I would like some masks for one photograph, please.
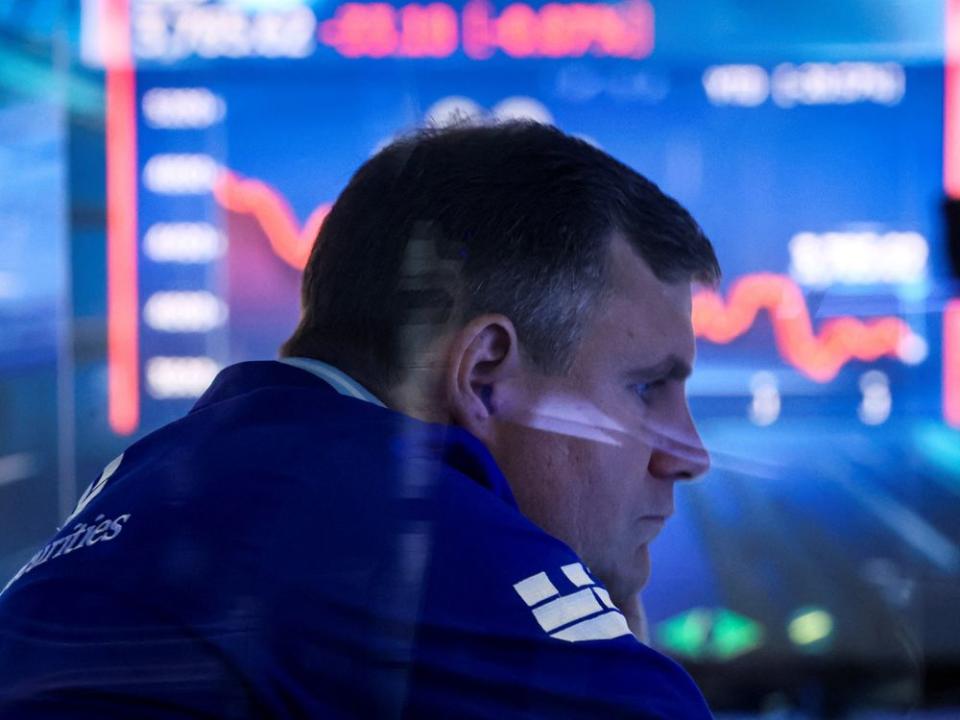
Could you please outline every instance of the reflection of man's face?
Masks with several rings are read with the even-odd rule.
[[[692,422],[683,383],[693,361],[695,344],[691,321],[691,284],[663,285],[622,238],[611,241],[611,290],[585,331],[570,372],[562,377],[548,377],[530,370],[523,405],[498,429],[495,455],[510,482],[522,511],[543,529],[571,546],[617,598],[626,598],[640,591],[649,576],[648,546],[674,511],[673,483],[705,473],[709,459]]]

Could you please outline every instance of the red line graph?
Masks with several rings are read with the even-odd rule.
[[[276,255],[293,268],[302,270],[305,266],[317,234],[331,206],[327,204],[319,206],[313,211],[304,225],[300,227],[291,208],[283,196],[266,183],[252,179],[245,179],[230,171],[223,171],[213,189],[214,197],[220,205],[229,211],[251,215],[257,220]]]
[[[899,318],[885,317],[864,321],[851,317],[840,317],[824,322],[818,333],[814,331],[809,311],[800,288],[788,277],[770,273],[759,273],[742,277],[733,284],[726,302],[716,293],[703,290],[695,296],[693,306],[693,323],[696,334],[716,343],[727,344],[747,332],[753,325],[760,310],[768,311],[773,327],[777,350],[786,361],[817,382],[829,382],[851,360],[872,361],[884,356],[898,357],[901,343],[913,334],[907,324]]]
[[[899,318],[887,317],[864,321],[851,317],[841,317],[826,321],[816,333],[801,290],[792,280],[782,275],[760,273],[742,277],[732,286],[726,303],[717,293],[702,291],[695,296],[693,306],[693,324],[697,335],[716,343],[727,344],[744,334],[752,327],[760,311],[767,310],[773,323],[777,350],[786,361],[815,381],[828,382],[851,360],[872,361],[884,356],[899,357],[900,344],[912,334],[906,323]],[[315,209],[303,227],[299,227],[292,210],[281,194],[263,181],[242,178],[230,171],[224,171],[214,190],[214,196],[223,207],[234,212],[249,214],[257,220],[274,252],[285,262],[298,270],[304,267],[314,239],[331,206],[324,204]]]

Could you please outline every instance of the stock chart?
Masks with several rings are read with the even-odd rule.
[[[85,53],[106,66],[107,271],[103,279],[107,346],[101,369],[79,393],[106,406],[106,421],[78,428],[78,444],[113,448],[185,413],[221,367],[237,361],[273,357],[299,318],[299,276],[324,216],[357,166],[400,132],[471,117],[526,118],[555,124],[627,162],[689,208],[717,248],[725,278],[716,290],[698,289],[692,310],[699,357],[689,388],[690,403],[714,462],[706,479],[679,491],[677,514],[653,549],[653,580],[644,595],[656,645],[685,662],[757,668],[769,659],[797,658],[806,667],[883,666],[909,674],[925,658],[955,658],[960,652],[960,580],[960,295],[950,279],[940,209],[945,190],[945,133],[950,131],[943,62],[884,53],[882,27],[870,23],[843,51],[815,39],[783,50],[762,44],[763,18],[741,28],[740,45],[697,45],[683,33],[684,12],[657,2],[494,4],[481,0],[462,3],[104,2],[84,17]]]

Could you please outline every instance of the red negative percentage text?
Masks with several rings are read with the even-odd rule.
[[[321,42],[349,58],[370,57],[450,57],[462,45],[463,52],[472,59],[488,59],[499,51],[513,58],[605,56],[631,58],[647,57],[652,51],[654,42],[654,11],[647,0],[628,0],[615,5],[600,3],[548,3],[538,8],[522,3],[511,3],[498,14],[487,0],[469,0],[460,14],[447,3],[411,4],[397,7],[384,3],[347,2],[337,8],[333,17],[320,24],[318,35]]]

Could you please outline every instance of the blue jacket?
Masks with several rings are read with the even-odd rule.
[[[249,362],[226,368],[187,416],[137,441],[106,469],[62,528],[9,583],[0,597],[0,717],[150,718],[155,717],[563,717],[710,718],[710,713],[693,681],[677,664],[634,639],[606,593],[569,547],[537,528],[520,513],[505,479],[482,443],[461,428],[427,424],[340,392],[314,374],[281,362]]]

